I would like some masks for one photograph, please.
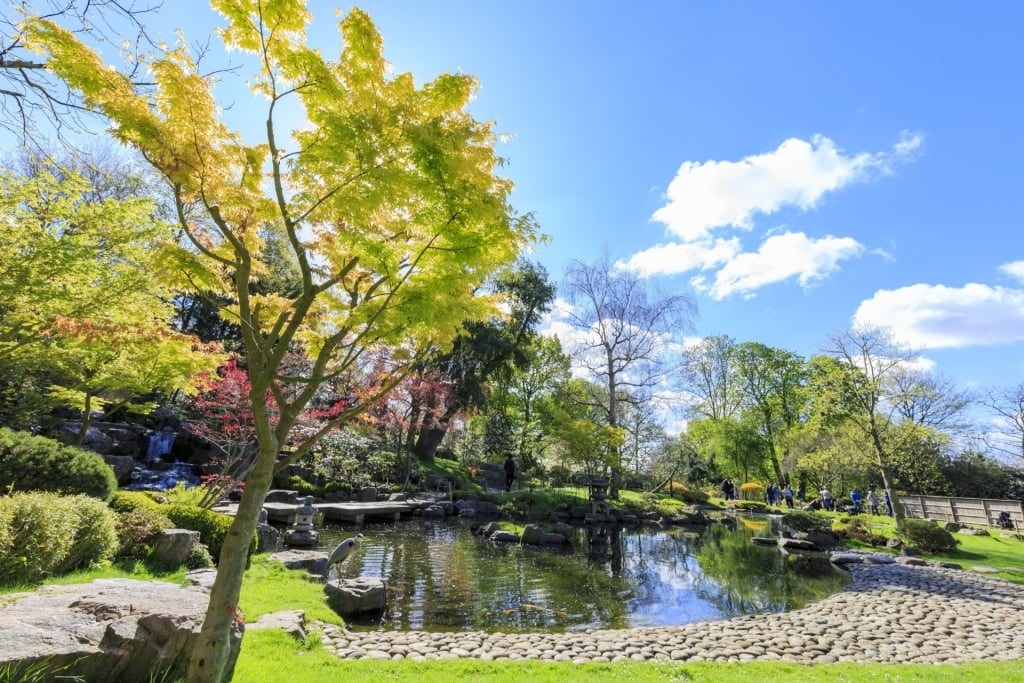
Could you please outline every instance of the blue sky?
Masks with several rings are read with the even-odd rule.
[[[602,252],[652,278],[662,290],[691,292],[699,306],[695,335],[724,334],[814,355],[829,333],[863,322],[891,328],[896,338],[922,348],[928,364],[963,386],[1014,385],[1024,380],[1024,240],[1019,236],[1024,188],[1024,77],[1023,4],[1008,1],[983,3],[686,2],[649,0],[636,3],[519,0],[515,2],[374,0],[360,4],[375,19],[396,72],[412,71],[421,83],[446,70],[477,75],[482,85],[472,111],[513,136],[502,148],[520,211],[533,211],[550,240],[535,255],[558,281],[569,259],[594,261]],[[190,39],[207,35],[218,18],[199,1],[163,9],[167,28],[182,27]],[[315,0],[312,39],[328,56],[339,50],[332,3]]]

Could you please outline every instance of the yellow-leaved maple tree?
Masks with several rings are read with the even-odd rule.
[[[516,214],[509,202],[512,183],[497,174],[496,136],[491,123],[477,121],[466,109],[478,84],[470,75],[444,74],[418,88],[411,74],[389,75],[382,52],[382,41],[368,14],[353,8],[340,23],[343,47],[338,61],[329,61],[305,43],[310,13],[302,0],[217,0],[211,4],[228,20],[219,33],[227,48],[254,56],[252,111],[264,106],[266,138],[261,144],[249,144],[224,124],[209,80],[203,78],[184,43],[148,63],[154,86],[142,92],[69,32],[46,20],[29,19],[24,27],[31,45],[45,55],[50,68],[110,120],[114,137],[140,150],[172,187],[187,245],[165,244],[153,262],[184,289],[215,292],[233,302],[224,312],[241,327],[259,452],[222,551],[199,644],[190,657],[187,681],[220,681],[229,675],[240,613],[237,607],[249,542],[275,471],[306,452],[324,433],[361,413],[395,384],[422,350],[449,344],[463,321],[495,313],[496,300],[477,294],[483,280],[516,257],[536,236],[532,218]],[[391,373],[283,456],[296,420],[325,383],[357,374],[368,354],[386,346],[395,364]],[[279,230],[298,264],[302,285],[293,293],[258,293],[248,286],[265,272],[265,230]],[[299,101],[309,124],[284,137],[277,127],[283,101]],[[285,353],[297,351],[309,357],[309,371],[299,378],[280,371]]]
[[[82,415],[76,443],[82,443],[95,413],[108,414],[127,406],[140,411],[151,407],[145,401],[155,392],[170,393],[176,390],[195,393],[199,373],[213,370],[223,360],[219,344],[202,344],[196,337],[175,332],[170,325],[173,315],[172,292],[160,282],[159,273],[146,265],[150,248],[174,236],[170,224],[155,218],[154,202],[144,197],[97,197],[94,185],[78,172],[36,160],[33,174],[0,169],[0,333],[0,363],[34,369],[50,381],[46,399],[53,404],[77,408]]]

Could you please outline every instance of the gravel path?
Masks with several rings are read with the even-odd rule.
[[[854,580],[842,591],[800,610],[667,627],[561,633],[497,633],[475,632],[443,633],[382,631],[352,632],[330,626],[325,627],[326,641],[345,659],[399,659],[424,660],[472,657],[490,661],[533,660],[596,662],[661,660],[742,662],[751,660],[808,663],[858,662],[905,663],[953,663],[986,660],[1024,659],[1024,587],[970,571],[932,566],[909,566],[865,555],[870,562],[847,564]]]

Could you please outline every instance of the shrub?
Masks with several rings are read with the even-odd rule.
[[[940,527],[932,521],[908,518],[903,521],[897,532],[898,536],[909,544],[929,554],[935,554],[952,552],[958,543],[957,539],[948,531]]]
[[[882,546],[886,544],[888,539],[883,535],[874,533],[870,518],[861,516],[855,516],[848,518],[844,534],[847,538],[854,539],[873,546]]]
[[[114,559],[119,549],[119,542],[116,523],[117,515],[101,500],[83,495],[64,497],[70,506],[67,514],[71,517],[75,532],[71,546],[67,554],[55,567],[55,573],[61,575],[80,568],[85,568],[95,564],[107,563]]]
[[[741,499],[748,501],[763,501],[765,496],[765,490],[763,486],[755,482],[748,482],[742,484],[739,488]]]
[[[557,488],[565,486],[570,481],[571,475],[571,470],[567,467],[561,464],[557,464],[550,467],[547,472],[548,479],[550,486]]]
[[[292,475],[288,481],[288,489],[297,491],[300,496],[318,495],[318,488],[313,484],[307,481],[298,475]]]
[[[169,504],[208,508],[217,502],[217,496],[211,496],[211,492],[209,488],[204,485],[194,486],[187,486],[184,482],[178,481],[174,487],[163,492],[165,498]]]
[[[709,500],[709,496],[705,492],[693,489],[686,488],[681,485],[672,484],[672,495],[676,496],[686,503],[691,504],[701,504],[705,503]]]
[[[232,518],[228,516],[201,507],[179,504],[167,505],[164,511],[175,527],[200,532],[200,542],[207,546],[211,555],[215,558],[219,558],[224,539],[232,524]],[[249,547],[249,554],[253,553],[256,548],[257,540],[254,534]]]
[[[831,529],[831,522],[829,518],[823,515],[808,511],[793,510],[786,513],[781,517],[781,523],[785,526],[800,531],[809,531],[819,529]]]
[[[157,509],[152,509],[140,504],[139,508],[117,513],[116,527],[120,546],[118,557],[129,559],[143,559],[149,552],[158,537],[164,530],[172,527],[172,523],[168,517]]]
[[[156,512],[160,510],[160,503],[152,498],[147,492],[139,491],[133,491],[119,490],[114,492],[108,504],[115,512],[122,514],[132,512],[141,508]]]
[[[208,548],[201,543],[193,546],[191,552],[186,560],[185,565],[188,570],[211,568],[215,566],[214,560]]]
[[[51,491],[69,495],[84,494],[104,501],[109,499],[117,488],[117,482],[112,470],[99,454],[63,444],[55,440],[0,428],[0,489],[19,491]]]
[[[37,583],[49,576],[109,561],[116,555],[118,544],[114,513],[103,501],[83,495],[63,496],[50,492],[19,492],[0,499],[0,584],[19,582]]]

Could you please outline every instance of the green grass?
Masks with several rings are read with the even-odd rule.
[[[283,611],[304,610],[307,620],[343,625],[344,621],[326,603],[323,584],[308,580],[305,570],[289,570],[279,562],[270,560],[269,555],[258,555],[253,557],[250,568],[246,572],[242,587],[239,603],[248,623],[254,622],[260,615]]]
[[[954,665],[890,665],[862,664],[804,665],[754,662],[741,664],[648,662],[644,663],[584,664],[537,662],[487,662],[471,659],[435,662],[391,661],[341,661],[322,645],[304,646],[281,632],[258,631],[246,634],[235,672],[235,680],[250,683],[273,683],[284,680],[294,683],[319,683],[325,680],[366,680],[415,681],[419,683],[449,683],[456,679],[478,682],[531,681],[552,683],[622,681],[633,683],[661,682],[730,683],[858,683],[867,682],[890,683],[1001,683],[1018,678],[1020,662],[990,662]]]
[[[116,578],[125,578],[143,581],[150,580],[158,580],[171,583],[184,584],[186,569],[182,567],[174,570],[167,570],[151,567],[142,562],[132,561],[113,564],[77,571],[60,576],[51,577],[43,581],[41,585],[69,585],[87,583],[97,579]],[[15,584],[0,587],[0,594],[18,592],[31,592],[37,588],[37,584]]]

